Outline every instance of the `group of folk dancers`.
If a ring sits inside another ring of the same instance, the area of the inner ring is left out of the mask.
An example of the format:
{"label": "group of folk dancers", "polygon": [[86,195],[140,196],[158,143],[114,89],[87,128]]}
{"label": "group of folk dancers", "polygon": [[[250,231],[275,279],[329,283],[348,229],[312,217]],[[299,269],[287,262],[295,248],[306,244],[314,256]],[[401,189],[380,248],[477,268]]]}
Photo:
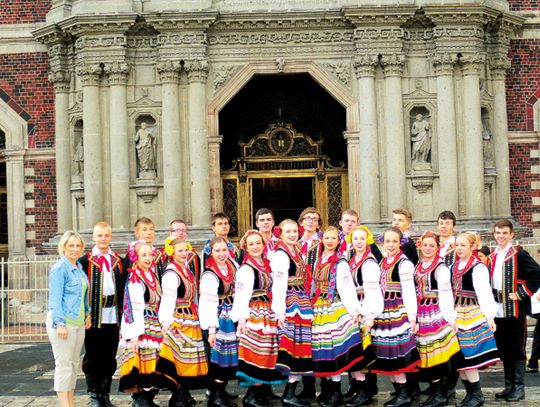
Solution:
{"label": "group of folk dancers", "polygon": [[[470,231],[453,236],[456,218],[449,210],[440,214],[438,221],[439,234],[426,230],[415,243],[408,234],[412,219],[407,209],[395,209],[392,225],[381,234],[383,257],[369,228],[358,224],[358,214],[352,210],[344,211],[339,228],[321,225],[321,216],[316,208],[305,208],[297,222],[286,218],[275,228],[272,211],[264,208],[256,213],[257,229],[246,231],[238,247],[228,240],[229,218],[221,212],[213,216],[212,229],[216,236],[204,246],[202,261],[187,241],[186,223],[180,220],[171,221],[171,234],[162,250],[154,247],[154,225],[150,219],[140,218],[134,227],[137,240],[131,243],[117,278],[116,306],[120,309],[121,391],[132,393],[133,406],[155,406],[154,397],[161,388],[173,391],[168,406],[186,407],[195,404],[189,390],[208,387],[208,407],[233,407],[235,396],[226,391],[227,382],[237,379],[248,390],[242,400],[244,407],[271,407],[277,397],[272,391],[271,385],[286,384],[281,400],[284,407],[307,407],[315,393],[315,378],[320,377],[321,391],[316,400],[323,407],[355,407],[370,404],[377,391],[375,373],[389,376],[394,388],[391,399],[384,403],[384,407],[408,407],[419,392],[418,382],[430,382],[430,395],[423,407],[442,407],[452,400],[460,376],[467,394],[457,407],[477,407],[484,404],[478,371],[503,360],[505,371],[505,389],[495,397],[515,402],[525,398],[523,376],[525,365],[524,340],[518,338],[524,316],[522,303],[540,286],[540,268],[524,250],[511,245],[513,234],[511,221],[497,221],[494,231],[499,248],[491,255],[488,267],[477,256],[479,237]],[[99,379],[91,394],[98,407],[109,389],[99,388]],[[103,264],[91,251],[87,256],[96,276]],[[340,390],[343,373],[349,373],[349,390],[344,396]],[[507,330],[501,335],[497,329],[500,321]],[[95,304],[103,301],[90,289]],[[92,338],[94,348],[101,345],[98,337]],[[304,388],[298,395],[296,389],[302,379]],[[89,392],[94,381],[87,372]]]}

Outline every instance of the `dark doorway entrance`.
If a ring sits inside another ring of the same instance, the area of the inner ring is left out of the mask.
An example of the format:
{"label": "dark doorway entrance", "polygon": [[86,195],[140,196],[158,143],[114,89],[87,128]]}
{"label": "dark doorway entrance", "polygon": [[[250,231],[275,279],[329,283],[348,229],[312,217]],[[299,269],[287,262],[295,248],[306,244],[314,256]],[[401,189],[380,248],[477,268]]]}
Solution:
{"label": "dark doorway entrance", "polygon": [[[252,179],[253,217],[257,210],[264,207],[272,209],[275,218],[276,224],[287,218],[297,220],[302,210],[307,207],[314,206],[314,177],[303,177],[301,178],[274,178]],[[255,219],[253,219],[253,225],[255,225]]]}

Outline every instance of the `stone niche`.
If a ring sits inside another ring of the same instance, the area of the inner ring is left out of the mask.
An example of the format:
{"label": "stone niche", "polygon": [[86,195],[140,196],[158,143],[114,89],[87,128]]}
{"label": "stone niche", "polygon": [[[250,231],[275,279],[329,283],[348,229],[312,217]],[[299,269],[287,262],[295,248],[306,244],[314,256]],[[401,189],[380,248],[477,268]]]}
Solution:
{"label": "stone niche", "polygon": [[160,127],[155,117],[149,113],[142,113],[137,115],[133,123],[130,140],[130,150],[131,164],[130,169],[132,184],[138,198],[147,204],[151,203],[158,193],[158,186],[162,177],[162,145]]}

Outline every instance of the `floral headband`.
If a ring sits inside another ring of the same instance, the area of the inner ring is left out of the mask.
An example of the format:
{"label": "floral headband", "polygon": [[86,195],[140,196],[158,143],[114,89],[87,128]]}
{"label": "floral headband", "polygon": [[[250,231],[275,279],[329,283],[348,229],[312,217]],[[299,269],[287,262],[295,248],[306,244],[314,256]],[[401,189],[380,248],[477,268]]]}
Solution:
{"label": "floral headband", "polygon": [[[165,239],[164,250],[164,251],[167,256],[172,257],[174,253],[174,248],[175,244],[173,244],[173,242],[178,239],[173,239],[169,237]],[[185,241],[182,243],[186,243],[188,250],[192,251],[192,247],[190,243]]]}
{"label": "floral headband", "polygon": [[426,238],[432,238],[436,240],[438,247],[439,245],[439,236],[434,232],[430,230],[425,230],[419,238],[416,243],[417,248],[421,249],[423,241]]}
{"label": "floral headband", "polygon": [[129,244],[128,249],[128,256],[131,262],[134,263],[138,260],[138,254],[136,250],[138,245],[143,244],[147,244],[147,242],[143,240],[136,240],[138,241],[133,241]]}
{"label": "floral headband", "polygon": [[349,245],[352,241],[352,236],[356,230],[361,230],[365,231],[367,235],[366,239],[366,243],[369,245],[374,244],[375,242],[373,235],[373,234],[367,226],[362,225],[355,227],[350,233],[346,235],[345,239]]}
{"label": "floral headband", "polygon": [[253,229],[250,229],[245,232],[239,243],[241,249],[243,250],[247,250],[247,239],[249,236],[256,235],[260,236],[264,246],[266,243],[266,241],[262,234],[257,230]]}

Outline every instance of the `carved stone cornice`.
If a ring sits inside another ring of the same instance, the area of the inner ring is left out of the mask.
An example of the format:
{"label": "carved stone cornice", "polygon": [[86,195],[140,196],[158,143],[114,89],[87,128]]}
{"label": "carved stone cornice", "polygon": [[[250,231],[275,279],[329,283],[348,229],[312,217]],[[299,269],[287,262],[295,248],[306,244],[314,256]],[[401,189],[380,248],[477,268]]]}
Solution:
{"label": "carved stone cornice", "polygon": [[390,42],[401,41],[404,36],[404,30],[399,27],[369,27],[365,28],[358,28],[354,30],[354,40],[361,43],[361,44],[365,44],[365,41],[377,41]]}
{"label": "carved stone cornice", "polygon": [[253,32],[231,33],[214,33],[208,35],[208,45],[264,45],[268,44],[279,45],[309,44],[338,43],[347,43],[352,41],[353,37],[352,31],[334,30],[328,30],[318,31],[313,30],[309,31],[288,32],[286,31],[276,32]]}
{"label": "carved stone cornice", "polygon": [[402,76],[405,60],[405,55],[401,53],[389,53],[391,54],[384,55],[381,59],[381,64],[384,69],[384,73],[385,77]]}
{"label": "carved stone cornice", "polygon": [[122,47],[126,47],[126,39],[125,35],[121,34],[110,34],[102,35],[84,36],[78,38],[75,42],[75,50],[88,49],[99,48]]}
{"label": "carved stone cornice", "polygon": [[188,81],[189,83],[196,82],[200,82],[205,83],[208,77],[208,70],[209,72],[208,61],[205,59],[193,59],[189,60],[185,60],[183,68],[187,73]]}
{"label": "carved stone cornice", "polygon": [[102,67],[98,64],[82,64],[77,66],[76,70],[77,74],[80,78],[83,86],[98,86],[100,81],[100,77],[102,73]]}
{"label": "carved stone cornice", "polygon": [[206,33],[202,32],[190,32],[188,33],[171,33],[159,34],[157,37],[157,46],[174,46],[197,45],[207,45],[207,37]]}
{"label": "carved stone cornice", "polygon": [[114,61],[110,63],[106,63],[104,67],[104,72],[106,73],[110,85],[126,85],[128,80],[129,66],[126,62]]}
{"label": "carved stone cornice", "polygon": [[178,81],[181,68],[181,65],[179,61],[168,60],[164,60],[157,63],[156,65],[156,69],[159,75],[160,79],[162,83],[177,83]]}
{"label": "carved stone cornice", "polygon": [[354,56],[353,62],[356,78],[366,77],[373,77],[375,74],[375,67],[379,64],[379,60],[378,55],[372,54],[365,54],[361,55]]}
{"label": "carved stone cornice", "polygon": [[484,67],[486,62],[486,58],[484,54],[479,52],[475,52],[477,53],[468,54],[461,56],[458,61],[461,65],[463,70],[463,75],[480,75]]}
{"label": "carved stone cornice", "polygon": [[167,31],[174,32],[199,31],[205,31],[215,22],[218,16],[218,12],[214,10],[207,10],[209,11],[179,12],[155,13],[145,13],[145,18],[146,22],[157,30],[162,33]]}
{"label": "carved stone cornice", "polygon": [[434,65],[436,76],[446,75],[453,75],[454,67],[458,60],[457,55],[444,52],[440,52],[434,54],[432,58],[432,64]]}
{"label": "carved stone cornice", "polygon": [[440,27],[433,27],[433,37],[436,39],[449,39],[454,40],[466,38],[467,39],[477,39],[483,41],[484,37],[484,31],[483,27],[479,26],[456,26],[450,27],[446,26]]}

